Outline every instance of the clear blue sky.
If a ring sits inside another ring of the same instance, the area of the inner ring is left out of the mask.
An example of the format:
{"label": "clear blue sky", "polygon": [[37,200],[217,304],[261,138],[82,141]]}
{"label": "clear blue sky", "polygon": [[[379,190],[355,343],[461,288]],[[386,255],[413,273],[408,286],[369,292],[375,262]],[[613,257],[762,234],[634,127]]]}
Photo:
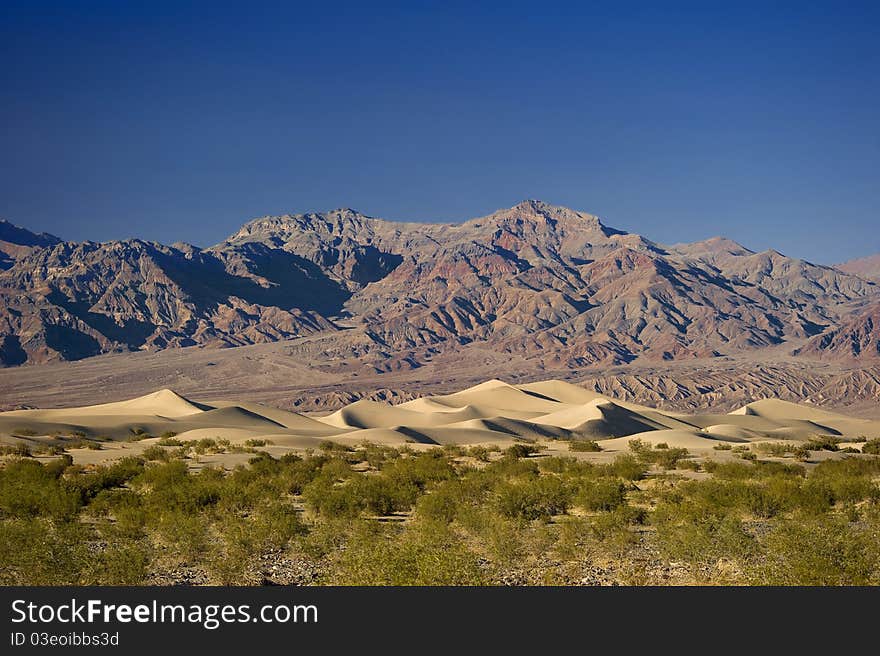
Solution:
{"label": "clear blue sky", "polygon": [[254,216],[349,206],[378,217],[413,220],[463,220],[532,197],[597,213],[611,225],[667,243],[724,234],[758,250],[769,247],[825,264],[880,251],[880,10],[877,3],[614,2],[598,3],[334,3],[42,2],[2,2],[0,16],[0,216],[31,229],[50,231],[70,240],[136,237],[213,244]]}

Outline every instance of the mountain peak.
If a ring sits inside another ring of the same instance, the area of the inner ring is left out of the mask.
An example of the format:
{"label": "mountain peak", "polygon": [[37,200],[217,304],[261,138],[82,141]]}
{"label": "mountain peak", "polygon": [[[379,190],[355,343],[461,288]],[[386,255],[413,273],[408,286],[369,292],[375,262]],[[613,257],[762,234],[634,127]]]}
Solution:
{"label": "mountain peak", "polygon": [[4,219],[0,219],[0,241],[22,246],[37,246],[41,247],[50,246],[61,242],[61,239],[53,235],[46,233],[35,233],[25,228],[20,227]]}

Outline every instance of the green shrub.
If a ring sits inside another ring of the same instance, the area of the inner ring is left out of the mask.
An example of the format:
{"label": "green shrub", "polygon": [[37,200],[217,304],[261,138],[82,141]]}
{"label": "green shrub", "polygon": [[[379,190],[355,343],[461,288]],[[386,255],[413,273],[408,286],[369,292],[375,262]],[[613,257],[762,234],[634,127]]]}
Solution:
{"label": "green shrub", "polygon": [[501,483],[496,490],[499,512],[509,518],[531,520],[541,518],[545,519],[557,514],[563,514],[567,512],[572,500],[572,490],[557,477],[550,475],[515,483]]}
{"label": "green shrub", "polygon": [[662,552],[668,557],[684,560],[693,564],[715,562],[720,558],[747,559],[753,555],[757,546],[754,539],[746,532],[740,519],[734,515],[722,512],[707,512],[705,507],[689,503],[672,504],[664,503],[659,505],[650,519],[656,528],[657,540]]}
{"label": "green shrub", "polygon": [[161,447],[153,444],[152,446],[148,447],[141,453],[141,457],[148,461],[160,461],[167,462],[169,459],[169,455],[167,451]]}
{"label": "green shrub", "polygon": [[851,524],[842,517],[824,516],[819,519],[808,520],[800,517],[776,525],[765,538],[762,559],[752,572],[752,582],[757,584],[776,585],[864,585],[877,583],[876,575],[880,568],[880,547],[875,534],[863,527]]}
{"label": "green shrub", "polygon": [[32,456],[32,452],[30,446],[24,442],[20,442],[10,445],[4,444],[0,445],[0,456],[5,455],[12,455],[21,458],[27,458]]}
{"label": "green shrub", "polygon": [[468,453],[469,456],[474,458],[479,461],[484,462],[489,462],[489,450],[485,447],[480,445],[476,445],[469,448]]}
{"label": "green shrub", "polygon": [[541,448],[535,445],[529,444],[516,443],[505,449],[503,453],[508,456],[516,458],[525,458],[533,454],[540,452]]}
{"label": "green shrub", "polygon": [[598,442],[593,440],[581,439],[569,441],[569,450],[576,452],[600,452],[602,449]]}
{"label": "green shrub", "polygon": [[816,450],[839,451],[839,445],[842,441],[841,438],[828,435],[819,435],[811,438],[804,446],[810,450]]}
{"label": "green shrub", "polygon": [[477,555],[469,549],[464,542],[442,524],[425,523],[403,530],[373,525],[360,525],[343,552],[333,582],[346,585],[391,585],[395,586],[412,585],[480,585],[487,582]]}
{"label": "green shrub", "polygon": [[582,485],[575,498],[575,504],[589,511],[611,511],[625,503],[626,499],[626,486],[619,481],[606,479],[599,479],[591,481],[585,481]]}
{"label": "green shrub", "polygon": [[762,452],[775,457],[784,457],[790,453],[792,453],[795,447],[793,445],[783,442],[763,442],[755,445],[756,449]]}
{"label": "green shrub", "polygon": [[615,476],[628,480],[634,481],[643,479],[647,472],[647,466],[637,458],[630,454],[622,454],[617,456],[612,464],[603,465],[598,467],[597,471],[606,475]]}
{"label": "green shrub", "polygon": [[352,448],[329,440],[324,440],[319,445],[319,449],[324,452],[330,454],[335,454],[349,453],[354,451]]}
{"label": "green shrub", "polygon": [[81,498],[77,491],[69,488],[54,470],[45,467],[38,461],[20,459],[9,463],[0,472],[0,509],[5,514],[13,517],[24,518],[47,516],[63,519],[70,519],[74,517],[82,504]]}
{"label": "green shrub", "polygon": [[880,455],[880,438],[877,438],[866,441],[862,447],[861,452],[864,454],[876,455]]}
{"label": "green shrub", "polygon": [[174,437],[174,434],[170,435],[165,434],[155,443],[159,446],[168,447],[179,447],[185,445],[182,441]]}
{"label": "green shrub", "polygon": [[16,519],[6,518],[0,524],[0,585],[77,585],[82,583],[83,567],[91,558],[86,546],[91,536],[86,527],[78,523],[64,521],[58,522],[43,518]]}

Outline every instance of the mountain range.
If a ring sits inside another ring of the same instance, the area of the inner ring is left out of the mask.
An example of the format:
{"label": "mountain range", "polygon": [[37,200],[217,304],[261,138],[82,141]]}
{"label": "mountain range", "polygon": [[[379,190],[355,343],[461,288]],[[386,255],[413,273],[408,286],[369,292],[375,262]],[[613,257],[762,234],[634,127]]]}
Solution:
{"label": "mountain range", "polygon": [[383,372],[417,368],[439,356],[473,353],[474,347],[550,368],[672,361],[750,354],[855,362],[880,359],[880,256],[832,267],[818,265],[771,250],[756,252],[722,237],[693,243],[665,245],[607,226],[597,216],[537,201],[527,201],[463,223],[403,223],[372,218],[350,209],[260,218],[249,222],[223,242],[205,250],[182,242],[171,245],[139,240],[73,243],[0,222],[0,364],[5,366],[81,359],[109,352],[162,350],[189,346],[230,347],[295,339],[304,356],[317,347],[329,370]]}

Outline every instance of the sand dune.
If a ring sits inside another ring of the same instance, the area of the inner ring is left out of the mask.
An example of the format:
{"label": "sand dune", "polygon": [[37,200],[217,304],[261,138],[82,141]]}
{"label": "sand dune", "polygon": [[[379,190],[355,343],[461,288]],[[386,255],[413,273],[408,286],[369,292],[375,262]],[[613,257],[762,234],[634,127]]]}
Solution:
{"label": "sand dune", "polygon": [[720,443],[726,442],[730,443],[747,442],[743,439],[709,434],[695,431],[677,430],[656,430],[603,441],[602,445],[605,450],[628,450],[630,442],[637,439],[654,446],[662,443],[671,448],[684,448],[692,450],[712,449]]}
{"label": "sand dune", "polygon": [[82,415],[110,415],[117,416],[140,415],[153,415],[161,417],[176,418],[196,414],[210,408],[193,402],[168,389],[164,389],[153,393],[125,401],[74,408],[27,410],[10,411],[2,415],[29,417],[49,420],[64,417],[72,417]]}
{"label": "sand dune", "polygon": [[[770,399],[750,403],[731,413],[684,415],[614,399],[562,382],[552,380],[515,386],[497,379],[455,393],[420,398],[397,405],[362,399],[324,417],[310,417],[260,404],[229,401],[198,403],[166,389],[127,401],[82,407],[24,410],[0,413],[0,440],[7,442],[63,442],[84,437],[124,443],[136,435],[142,437],[174,433],[181,442],[206,438],[225,439],[237,445],[255,437],[270,441],[272,453],[293,449],[317,448],[325,439],[351,446],[369,442],[390,445],[512,444],[517,441],[552,441],[590,438],[599,441],[608,452],[625,450],[633,439],[696,450],[710,449],[720,442],[734,443],[769,440],[804,441],[819,435],[831,435],[850,440],[880,436],[880,422],[853,418],[812,407]],[[103,453],[108,458],[135,452],[154,442],[146,438],[139,447],[113,448],[88,454],[89,463]]]}

